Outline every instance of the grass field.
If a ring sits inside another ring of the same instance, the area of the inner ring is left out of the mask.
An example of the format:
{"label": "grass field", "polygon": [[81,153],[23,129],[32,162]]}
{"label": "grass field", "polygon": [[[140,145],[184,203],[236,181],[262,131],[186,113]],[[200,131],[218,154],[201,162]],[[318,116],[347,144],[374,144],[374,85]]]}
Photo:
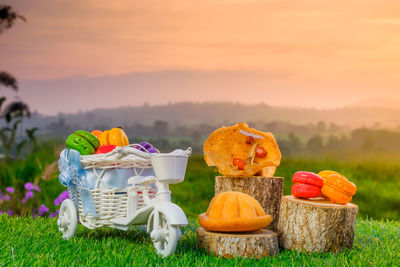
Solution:
{"label": "grass field", "polygon": [[[324,169],[336,170],[344,174],[358,186],[358,191],[352,202],[360,206],[356,229],[354,246],[352,250],[336,254],[309,254],[282,250],[276,257],[270,257],[260,260],[223,259],[208,255],[197,247],[196,242],[197,215],[205,211],[213,195],[214,177],[219,173],[214,169],[206,166],[201,156],[195,156],[190,159],[185,182],[171,186],[173,201],[183,208],[189,219],[190,225],[182,230],[184,234],[178,246],[176,255],[164,259],[157,256],[148,235],[140,230],[125,232],[106,228],[91,230],[79,226],[77,236],[68,241],[63,240],[57,228],[55,219],[45,218],[36,219],[0,216],[0,266],[12,264],[29,266],[40,265],[44,266],[53,265],[88,265],[92,266],[131,265],[214,266],[218,265],[235,266],[257,265],[332,266],[393,266],[400,265],[400,247],[397,242],[400,238],[400,223],[396,220],[400,220],[400,167],[397,163],[348,161],[344,162],[320,159],[301,159],[285,158],[275,175],[285,177],[284,193],[290,195],[291,177],[295,171],[304,170],[317,172]],[[64,189],[56,179],[41,183],[42,192],[49,192],[49,195],[56,195]]]}
{"label": "grass field", "polygon": [[209,255],[197,247],[195,231],[197,224],[192,216],[189,227],[183,228],[183,235],[178,244],[176,254],[167,258],[161,258],[156,254],[148,235],[140,230],[125,232],[106,228],[89,230],[79,225],[77,235],[69,241],[63,240],[57,228],[55,219],[43,218],[34,219],[30,218],[7,217],[3,215],[0,219],[0,266],[14,264],[18,266],[76,266],[80,265],[91,266],[128,266],[132,265],[147,266],[159,265],[178,266],[251,266],[255,265],[308,266],[398,266],[400,262],[400,247],[398,243],[400,236],[400,222],[383,222],[361,219],[357,220],[354,246],[352,250],[339,253],[309,254],[291,251],[281,251],[277,256],[264,258],[260,260],[240,259],[225,259]]}

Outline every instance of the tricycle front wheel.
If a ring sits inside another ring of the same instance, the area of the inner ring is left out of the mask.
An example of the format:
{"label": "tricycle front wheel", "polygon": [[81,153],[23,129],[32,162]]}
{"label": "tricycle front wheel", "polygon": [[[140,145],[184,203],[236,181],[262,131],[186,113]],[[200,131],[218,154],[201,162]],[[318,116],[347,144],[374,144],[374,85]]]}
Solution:
{"label": "tricycle front wheel", "polygon": [[62,203],[59,212],[59,214],[57,222],[59,229],[62,233],[63,234],[63,238],[68,240],[74,236],[76,232],[78,223],[77,212],[74,204],[72,200],[68,199],[65,199]]}
{"label": "tricycle front wheel", "polygon": [[180,236],[179,226],[170,224],[167,219],[165,215],[160,211],[154,210],[150,217],[150,224],[151,228],[150,235],[152,241],[157,251],[157,253],[165,257],[170,255],[174,253]]}

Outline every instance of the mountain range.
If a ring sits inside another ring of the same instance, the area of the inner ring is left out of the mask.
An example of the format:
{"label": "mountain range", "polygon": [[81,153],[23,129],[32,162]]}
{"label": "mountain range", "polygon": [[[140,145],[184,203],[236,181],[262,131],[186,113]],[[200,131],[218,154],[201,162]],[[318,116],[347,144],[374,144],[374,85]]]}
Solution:
{"label": "mountain range", "polygon": [[249,122],[264,122],[281,121],[305,125],[322,121],[326,123],[332,123],[352,129],[359,127],[383,127],[392,128],[400,126],[400,112],[398,109],[377,107],[364,107],[358,106],[333,109],[325,109],[273,107],[265,104],[251,105],[246,105],[238,103],[222,102],[206,102],[202,103],[188,102],[182,102],[173,104],[152,106],[146,105],[104,109],[95,109],[90,111],[65,114],[61,113],[57,115],[51,116],[34,113],[32,117],[24,123],[25,127],[37,126],[44,128],[51,124],[63,119],[66,124],[85,129],[92,129],[99,126],[106,127],[110,127],[122,125],[129,126],[138,123],[145,125],[152,125],[155,121],[159,120],[167,122],[170,127],[184,126],[188,127],[201,124],[207,124],[217,126],[227,125],[242,121]]}

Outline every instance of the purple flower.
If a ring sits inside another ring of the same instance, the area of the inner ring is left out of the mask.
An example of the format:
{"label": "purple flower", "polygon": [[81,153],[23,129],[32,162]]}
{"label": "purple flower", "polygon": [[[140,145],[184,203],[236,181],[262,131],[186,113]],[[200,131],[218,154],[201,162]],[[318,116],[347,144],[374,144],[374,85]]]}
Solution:
{"label": "purple flower", "polygon": [[57,206],[61,204],[63,200],[69,198],[69,196],[68,191],[63,191],[54,201],[54,205]]}
{"label": "purple flower", "polygon": [[15,189],[12,187],[8,187],[7,186],[6,191],[11,194],[15,192]]}
{"label": "purple flower", "polygon": [[42,204],[39,209],[38,214],[39,216],[43,216],[44,213],[49,212],[49,210],[46,206],[45,204]]}
{"label": "purple flower", "polygon": [[31,191],[34,189],[34,185],[30,182],[27,182],[24,186],[26,190]]}
{"label": "purple flower", "polygon": [[69,198],[69,195],[67,190],[64,191],[58,196],[63,199],[63,200]]}
{"label": "purple flower", "polygon": [[1,211],[0,209],[0,215],[4,214],[3,213],[2,209]]}
{"label": "purple flower", "polygon": [[13,215],[13,211],[12,210],[8,210],[5,212],[9,215],[7,216],[12,216]]}
{"label": "purple flower", "polygon": [[26,200],[34,197],[32,196],[34,195],[32,191],[27,191],[29,192],[26,192],[25,200],[26,198]]}
{"label": "purple flower", "polygon": [[62,202],[63,201],[59,198],[56,198],[54,201],[54,205],[57,206],[61,204]]}
{"label": "purple flower", "polygon": [[11,199],[9,195],[4,195],[3,200],[7,201],[11,201],[9,200]]}
{"label": "purple flower", "polygon": [[58,215],[56,214],[58,213],[54,212],[50,214],[49,217],[52,218],[56,217]]}
{"label": "purple flower", "polygon": [[25,204],[27,200],[28,199],[24,198],[21,200],[22,204]]}
{"label": "purple flower", "polygon": [[34,185],[34,190],[40,192],[40,189],[38,185]]}

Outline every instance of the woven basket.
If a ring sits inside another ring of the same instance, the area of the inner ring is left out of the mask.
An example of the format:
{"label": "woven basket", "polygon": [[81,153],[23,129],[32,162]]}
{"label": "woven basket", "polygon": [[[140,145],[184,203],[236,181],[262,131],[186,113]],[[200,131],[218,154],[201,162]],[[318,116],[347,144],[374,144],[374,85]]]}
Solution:
{"label": "woven basket", "polygon": [[[151,154],[140,151],[130,146],[128,147],[118,147],[111,152],[106,154],[98,154],[81,156],[81,163],[83,168],[87,170],[93,170],[98,180],[94,189],[91,190],[93,200],[98,218],[89,214],[83,215],[82,201],[78,194],[79,208],[79,219],[82,224],[89,229],[93,229],[98,227],[107,226],[113,227],[111,219],[119,217],[127,217],[128,190],[135,190],[138,194],[137,209],[143,208],[144,203],[142,194],[143,190],[149,190],[149,198],[151,199],[155,197],[158,188],[141,185],[137,185],[133,187],[112,188],[102,181],[103,174],[109,169],[132,168],[136,175],[140,175],[145,169],[152,168],[151,161]],[[138,144],[133,144],[133,146]]]}
{"label": "woven basket", "polygon": [[[88,213],[85,217],[83,214],[83,210],[82,203],[79,196],[79,217],[81,224],[88,228],[93,229],[98,227],[107,226],[113,227],[113,224],[110,220],[114,218],[127,216],[127,210],[128,192],[129,188],[122,188],[118,189],[97,189],[91,190],[93,200],[98,217],[94,217]],[[144,207],[144,203],[142,194],[142,190],[137,190],[138,204],[137,209]],[[157,191],[156,188],[152,188],[149,192],[149,198],[151,199],[155,197]]]}

